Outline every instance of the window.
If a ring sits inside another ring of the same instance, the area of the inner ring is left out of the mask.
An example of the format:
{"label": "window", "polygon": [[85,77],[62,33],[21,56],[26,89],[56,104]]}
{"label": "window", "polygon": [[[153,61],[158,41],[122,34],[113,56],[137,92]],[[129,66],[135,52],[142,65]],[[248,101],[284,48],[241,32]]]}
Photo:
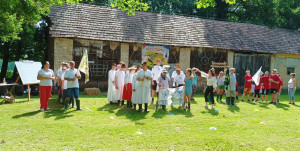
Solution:
{"label": "window", "polygon": [[293,67],[287,67],[287,75],[291,75],[289,74],[294,73],[295,68]]}

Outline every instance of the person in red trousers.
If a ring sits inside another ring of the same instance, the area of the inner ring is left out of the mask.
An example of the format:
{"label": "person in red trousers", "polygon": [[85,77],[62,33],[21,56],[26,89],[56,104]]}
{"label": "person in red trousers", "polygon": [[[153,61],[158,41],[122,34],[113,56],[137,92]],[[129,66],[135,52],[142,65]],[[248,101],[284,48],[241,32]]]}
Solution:
{"label": "person in red trousers", "polygon": [[55,78],[53,70],[49,69],[50,65],[48,61],[45,61],[42,68],[38,73],[37,79],[40,80],[40,105],[41,103],[40,110],[42,111],[46,110],[50,110],[50,108],[48,106],[49,97],[51,96],[52,86],[52,80],[56,79]]}

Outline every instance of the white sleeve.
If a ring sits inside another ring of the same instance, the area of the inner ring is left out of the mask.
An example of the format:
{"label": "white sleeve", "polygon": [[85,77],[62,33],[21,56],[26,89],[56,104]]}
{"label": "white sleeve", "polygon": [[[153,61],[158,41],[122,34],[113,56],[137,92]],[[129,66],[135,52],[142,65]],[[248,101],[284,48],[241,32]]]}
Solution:
{"label": "white sleeve", "polygon": [[110,80],[112,81],[116,80],[114,79],[115,77],[113,75],[113,71],[109,71],[109,75],[108,75]]}
{"label": "white sleeve", "polygon": [[124,84],[127,84],[129,81],[130,76],[129,73],[127,73],[124,78]]}
{"label": "white sleeve", "polygon": [[69,78],[68,75],[69,77],[68,72],[70,70],[66,70],[64,75],[64,79],[67,78]]}
{"label": "white sleeve", "polygon": [[81,76],[80,71],[81,70],[77,69],[77,75],[80,76]]}
{"label": "white sleeve", "polygon": [[201,77],[208,78],[208,74],[202,71],[200,71],[201,73]]}
{"label": "white sleeve", "polygon": [[40,69],[38,73],[40,75],[42,75],[42,69]]}

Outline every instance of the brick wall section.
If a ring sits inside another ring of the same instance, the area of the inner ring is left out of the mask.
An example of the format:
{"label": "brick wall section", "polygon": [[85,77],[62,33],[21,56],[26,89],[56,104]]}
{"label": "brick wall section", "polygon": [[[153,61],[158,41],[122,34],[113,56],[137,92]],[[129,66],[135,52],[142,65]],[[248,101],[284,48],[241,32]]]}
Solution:
{"label": "brick wall section", "polygon": [[61,62],[64,61],[70,61],[74,58],[72,57],[73,47],[73,39],[61,38],[54,38],[54,64],[51,66],[54,68],[54,72],[56,72],[59,68]]}
{"label": "brick wall section", "polygon": [[230,68],[234,67],[234,52],[230,50],[228,50],[227,61],[228,65]]}

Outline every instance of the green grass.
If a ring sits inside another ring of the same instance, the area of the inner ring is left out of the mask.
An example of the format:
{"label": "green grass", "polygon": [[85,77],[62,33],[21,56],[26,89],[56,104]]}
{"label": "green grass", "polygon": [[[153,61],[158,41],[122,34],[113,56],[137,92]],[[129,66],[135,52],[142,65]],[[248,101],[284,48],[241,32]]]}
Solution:
{"label": "green grass", "polygon": [[[168,110],[155,112],[154,105],[150,105],[150,113],[140,113],[136,111],[108,104],[105,95],[97,96],[89,96],[81,95],[81,102],[83,111],[77,111],[70,109],[65,112],[61,109],[61,105],[50,99],[49,104],[51,111],[39,112],[39,97],[32,97],[32,101],[27,102],[27,96],[17,97],[16,102],[12,104],[4,104],[0,105],[0,150],[266,150],[270,148],[277,150],[295,151],[300,150],[300,115],[300,106],[288,105],[288,95],[282,94],[282,104],[277,105],[261,104],[254,104],[243,102],[237,103],[238,107],[228,107],[224,104],[218,103],[214,110],[220,110],[218,114],[213,110],[208,110],[203,107],[204,99],[202,95],[198,94],[195,101],[192,102],[192,111],[185,111],[168,106]],[[216,127],[218,130],[210,130],[209,127]],[[171,111],[175,115],[168,115]],[[264,125],[258,124],[263,121]],[[300,98],[300,94],[295,97]]]}

